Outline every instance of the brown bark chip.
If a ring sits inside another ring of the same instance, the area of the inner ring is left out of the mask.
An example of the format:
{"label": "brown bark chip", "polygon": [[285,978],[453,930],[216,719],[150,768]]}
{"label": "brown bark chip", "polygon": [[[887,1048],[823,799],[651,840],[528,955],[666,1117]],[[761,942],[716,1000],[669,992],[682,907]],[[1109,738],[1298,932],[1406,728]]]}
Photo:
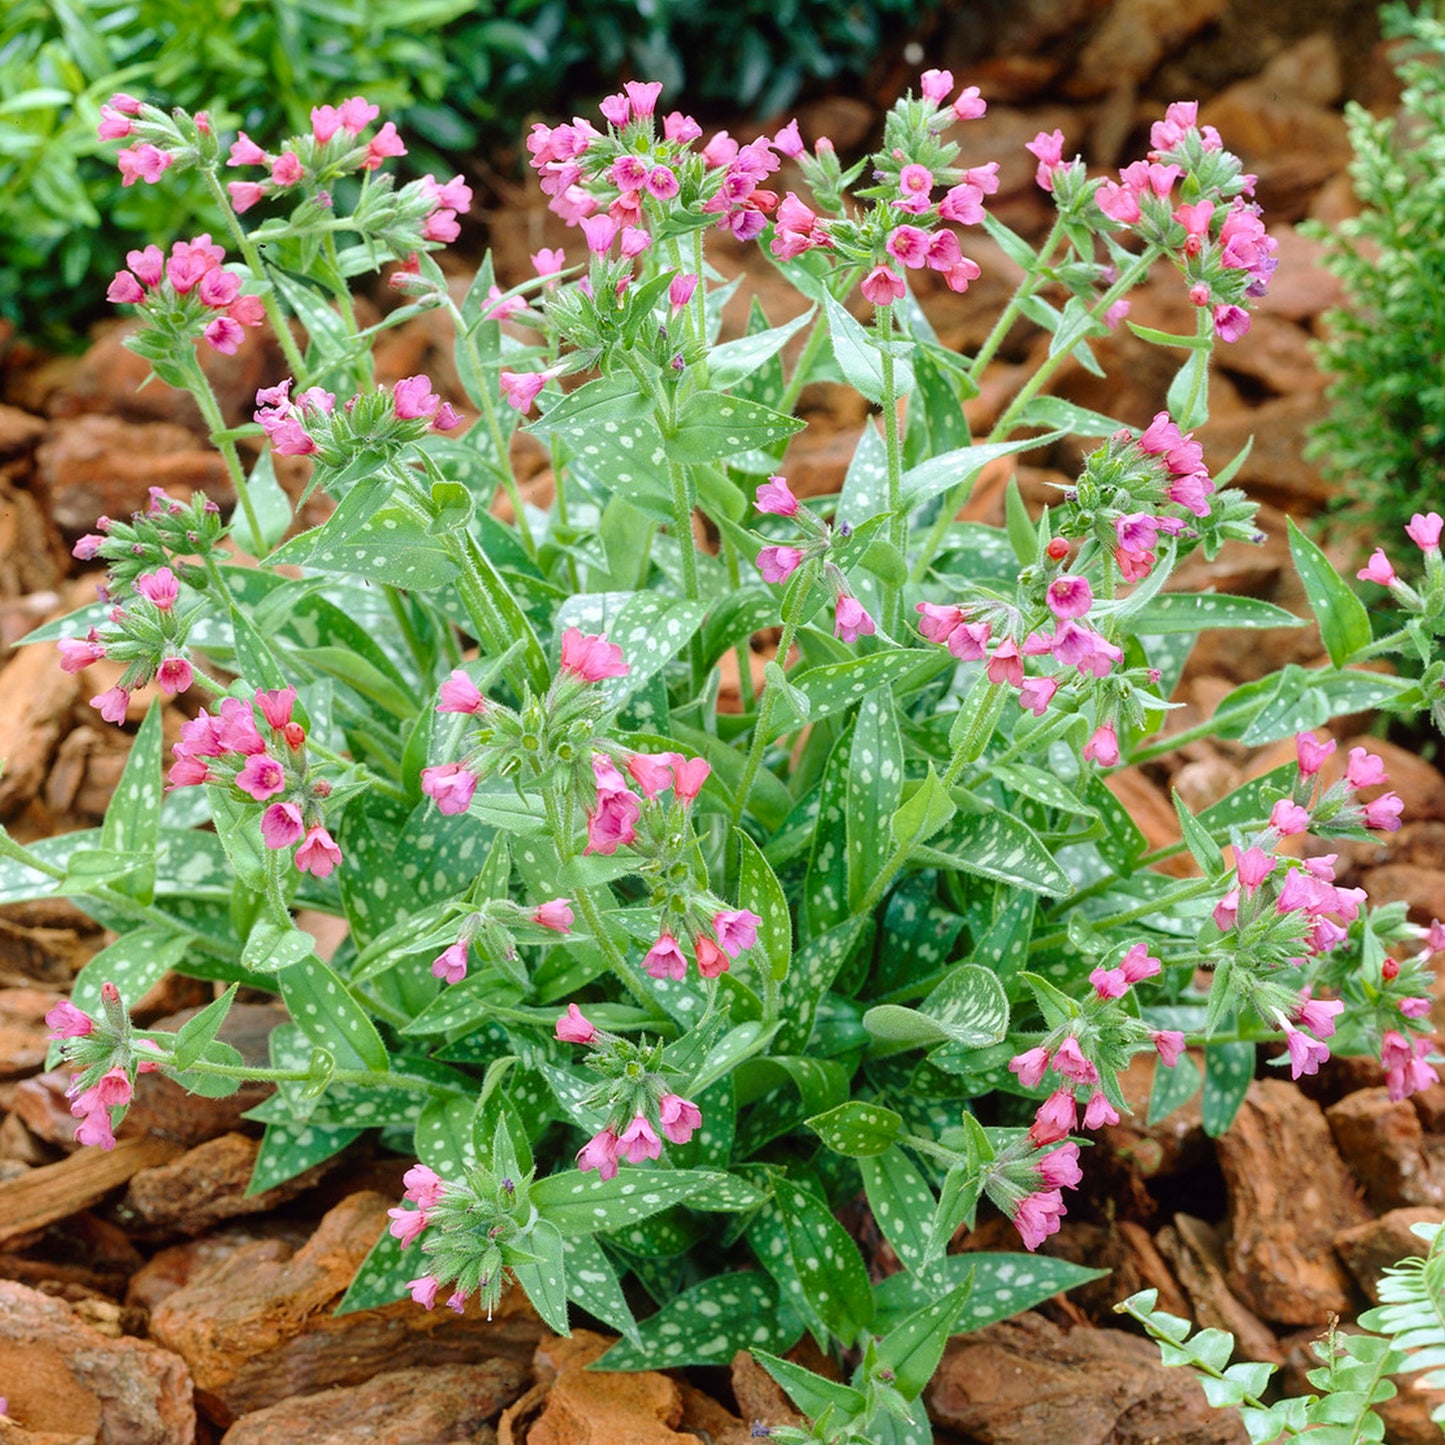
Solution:
{"label": "brown bark chip", "polygon": [[387,1371],[360,1385],[291,1398],[242,1417],[224,1434],[223,1445],[352,1445],[361,1440],[371,1445],[453,1445],[495,1439],[488,1426],[502,1408],[518,1396],[529,1378],[525,1366],[513,1360],[491,1359],[480,1363]]}
{"label": "brown bark chip", "polygon": [[333,1311],[360,1264],[385,1227],[392,1197],[361,1191],[334,1207],[298,1251],[275,1239],[242,1246],[158,1301],[151,1316],[151,1336],[186,1359],[196,1380],[198,1405],[221,1426],[294,1395],[308,1395],[333,1386],[359,1384],[383,1368],[475,1362],[495,1356],[529,1360],[543,1328],[519,1291],[509,1291],[492,1322],[483,1318],[474,1303],[462,1318],[445,1309],[427,1311],[408,1300],[378,1309],[335,1315]]}
{"label": "brown bark chip", "polygon": [[1445,1223],[1445,1211],[1440,1208],[1415,1207],[1392,1210],[1376,1219],[1341,1232],[1334,1241],[1335,1248],[1360,1287],[1374,1304],[1379,1304],[1378,1286],[1385,1269],[1407,1258],[1422,1256],[1427,1248],[1426,1242],[1412,1231],[1411,1226],[1417,1223]]}
{"label": "brown bark chip", "polygon": [[1065,1333],[1038,1314],[1031,1312],[976,1332],[950,1346],[926,1395],[932,1419],[984,1445],[1033,1445],[1046,1440],[1078,1445],[1147,1445],[1168,1440],[1173,1445],[1240,1445],[1248,1438],[1237,1416],[1210,1410],[1196,1381],[1184,1371],[1164,1368],[1153,1343],[1117,1331],[1080,1328]]}
{"label": "brown bark chip", "polygon": [[1327,1109],[1327,1117],[1337,1148],[1354,1175],[1363,1185],[1371,1205],[1381,1211],[1408,1205],[1438,1205],[1445,1202],[1445,1168],[1426,1155],[1424,1133],[1416,1110],[1408,1100],[1391,1101],[1385,1087],[1357,1090]]}
{"label": "brown bark chip", "polygon": [[1252,1083],[1234,1126],[1218,1142],[1219,1159],[1229,1195],[1228,1282],[1232,1293],[1264,1320],[1297,1325],[1322,1324],[1330,1313],[1348,1313],[1352,1300],[1350,1280],[1332,1250],[1335,1235],[1370,1218],[1355,1183],[1336,1150],[1322,1110],[1284,1080],[1268,1079]]}
{"label": "brown bark chip", "polygon": [[196,1435],[190,1378],[182,1360],[162,1347],[130,1337],[109,1338],[79,1321],[68,1304],[18,1284],[0,1279],[0,1370],[11,1418],[26,1431],[79,1435],[100,1445],[190,1445]]}
{"label": "brown bark chip", "polygon": [[61,670],[54,648],[38,645],[20,648],[0,671],[0,697],[6,698],[6,706],[0,710],[0,760],[4,760],[0,778],[0,818],[9,817],[31,800],[41,789],[49,762],[61,735],[62,726],[80,692],[78,678]]}

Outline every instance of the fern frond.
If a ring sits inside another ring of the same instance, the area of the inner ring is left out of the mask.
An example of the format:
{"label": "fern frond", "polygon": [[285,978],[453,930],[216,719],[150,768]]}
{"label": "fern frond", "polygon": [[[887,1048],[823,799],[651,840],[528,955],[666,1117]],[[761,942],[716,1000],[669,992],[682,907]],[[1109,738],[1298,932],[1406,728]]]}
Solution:
{"label": "fern frond", "polygon": [[[1445,1225],[1417,1223],[1411,1230],[1431,1244],[1426,1256],[1407,1259],[1386,1270],[1379,1284],[1381,1304],[1360,1317],[1360,1325],[1390,1339],[1393,1347],[1409,1355],[1408,1369],[1427,1372],[1419,1382],[1427,1388],[1445,1389]],[[1434,1410],[1431,1418],[1445,1430],[1445,1404]]]}

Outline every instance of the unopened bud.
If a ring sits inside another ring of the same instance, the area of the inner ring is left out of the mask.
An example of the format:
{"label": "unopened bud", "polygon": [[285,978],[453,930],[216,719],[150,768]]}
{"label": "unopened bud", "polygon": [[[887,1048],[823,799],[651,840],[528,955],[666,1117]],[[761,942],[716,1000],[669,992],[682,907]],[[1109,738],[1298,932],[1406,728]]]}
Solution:
{"label": "unopened bud", "polygon": [[1055,561],[1062,561],[1068,556],[1070,549],[1068,541],[1061,537],[1053,537],[1046,546],[1046,553],[1049,558]]}
{"label": "unopened bud", "polygon": [[289,748],[293,751],[299,751],[304,745],[306,738],[306,733],[304,728],[299,722],[291,721],[286,723],[282,730],[282,734]]}
{"label": "unopened bud", "polygon": [[1399,974],[1399,964],[1393,957],[1387,956],[1383,961],[1381,968],[1382,979],[1386,982],[1392,982]]}

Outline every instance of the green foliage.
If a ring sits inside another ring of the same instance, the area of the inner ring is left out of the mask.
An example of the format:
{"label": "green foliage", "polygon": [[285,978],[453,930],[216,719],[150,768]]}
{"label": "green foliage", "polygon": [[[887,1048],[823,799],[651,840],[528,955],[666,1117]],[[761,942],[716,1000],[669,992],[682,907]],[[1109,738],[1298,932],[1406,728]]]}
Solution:
{"label": "green foliage", "polygon": [[[1333,1325],[1312,1347],[1321,1365],[1307,1374],[1308,1382],[1322,1393],[1265,1403],[1264,1397],[1275,1365],[1230,1362],[1236,1348],[1232,1334],[1207,1328],[1191,1335],[1188,1321],[1157,1309],[1157,1291],[1146,1289],[1115,1306],[1116,1311],[1136,1319],[1160,1347],[1163,1364],[1192,1368],[1212,1407],[1238,1410],[1252,1445],[1272,1445],[1302,1437],[1319,1445],[1352,1445],[1385,1439],[1385,1425],[1375,1407],[1398,1393],[1389,1376],[1433,1370],[1421,1383],[1439,1389],[1445,1358],[1445,1231],[1437,1224],[1416,1224],[1412,1231],[1431,1243],[1427,1255],[1388,1268],[1378,1287],[1383,1304],[1359,1317],[1365,1334],[1343,1333]],[[1445,1407],[1438,1407],[1430,1416],[1445,1432]]]}
{"label": "green foliage", "polygon": [[[1327,315],[1328,337],[1319,354],[1332,377],[1330,415],[1315,431],[1314,452],[1328,475],[1346,485],[1347,504],[1385,541],[1395,538],[1410,516],[1445,495],[1445,168],[1445,22],[1423,9],[1417,14],[1398,2],[1380,8],[1385,32],[1401,42],[1399,72],[1405,86],[1399,118],[1377,118],[1354,102],[1346,110],[1355,157],[1349,169],[1364,210],[1332,227],[1314,226],[1310,232],[1326,243],[1326,264],[1344,285],[1345,305]],[[1419,564],[1410,547],[1395,558],[1397,567]]]}

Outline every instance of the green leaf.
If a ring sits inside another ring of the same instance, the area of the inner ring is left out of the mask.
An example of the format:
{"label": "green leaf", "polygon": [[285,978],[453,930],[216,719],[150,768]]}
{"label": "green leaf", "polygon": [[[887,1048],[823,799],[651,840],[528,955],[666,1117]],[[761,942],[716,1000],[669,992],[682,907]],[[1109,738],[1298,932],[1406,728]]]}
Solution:
{"label": "green leaf", "polygon": [[748,900],[748,906],[761,917],[756,948],[761,951],[763,962],[754,959],[754,967],[767,967],[776,981],[787,977],[792,953],[792,923],[786,895],[775,873],[757,844],[742,829],[734,829],[739,846],[738,897]]}
{"label": "green leaf", "polygon": [[1181,1054],[1173,1068],[1164,1067],[1161,1063],[1156,1064],[1146,1123],[1152,1126],[1192,1099],[1200,1085],[1200,1071],[1190,1054]]}
{"label": "green leaf", "polygon": [[[134,739],[124,770],[107,807],[101,831],[101,848],[120,854],[153,855],[158,841],[163,785],[161,770],[162,723],[159,702],[153,702]],[[155,868],[153,861],[113,878],[112,889],[145,904],[154,898]]]}
{"label": "green leaf", "polygon": [[1158,593],[1129,618],[1130,633],[1149,635],[1197,632],[1213,628],[1250,629],[1304,626],[1305,620],[1273,604],[1254,598],[1224,594],[1192,593]]}
{"label": "green leaf", "polygon": [[1203,1127],[1208,1137],[1220,1137],[1228,1130],[1244,1100],[1249,1084],[1254,1078],[1257,1053],[1256,1045],[1248,1042],[1223,1042],[1208,1044],[1204,1051],[1204,1075],[1201,1105]]}
{"label": "green leaf", "polygon": [[[384,506],[372,513],[344,543],[328,539],[319,530],[287,543],[287,557],[321,571],[356,574],[376,584],[387,584],[415,591],[438,590],[457,577],[457,566],[423,522],[399,506]],[[293,550],[309,538],[314,538],[306,555],[291,556]]]}
{"label": "green leaf", "polygon": [[1189,809],[1178,792],[1173,790],[1172,797],[1181,828],[1183,839],[1195,861],[1206,876],[1213,877],[1223,873],[1225,866],[1222,851],[1211,835],[1210,831]]}
{"label": "green leaf", "polygon": [[279,977],[280,994],[293,1020],[314,1043],[330,1051],[341,1067],[387,1072],[389,1061],[386,1047],[367,1013],[355,1002],[345,984],[334,971],[314,955],[285,970]]}
{"label": "green leaf", "polygon": [[806,1123],[833,1152],[852,1158],[863,1158],[884,1153],[890,1149],[903,1128],[902,1116],[878,1103],[851,1100],[828,1111],[808,1119]]}
{"label": "green leaf", "polygon": [[1073,886],[1046,846],[1024,822],[1000,811],[957,815],[933,841],[915,852],[914,861],[924,865],[956,869],[1061,898],[1072,892]]}
{"label": "green leaf", "polygon": [[624,1295],[615,1269],[611,1261],[595,1239],[582,1235],[564,1238],[567,1297],[587,1312],[627,1338],[630,1343],[640,1347],[642,1342],[636,1321]]}
{"label": "green leaf", "polygon": [[201,1058],[206,1048],[216,1036],[228,1013],[235,996],[238,985],[233,984],[226,992],[187,1021],[176,1034],[174,1044],[174,1068],[180,1071],[187,1070]]}
{"label": "green leaf", "polygon": [[876,1221],[905,1268],[916,1274],[922,1273],[929,1256],[935,1219],[935,1197],[927,1182],[908,1156],[898,1146],[891,1146],[874,1157],[862,1158],[860,1165],[866,1196]]}
{"label": "green leaf", "polygon": [[806,1051],[820,1002],[858,941],[868,920],[855,915],[808,941],[794,956],[790,971],[781,988],[781,1029],[774,1044],[778,1054],[800,1054]]}
{"label": "green leaf", "polygon": [[716,1182],[718,1176],[700,1171],[628,1169],[606,1182],[594,1174],[568,1169],[535,1182],[532,1191],[532,1204],[566,1236],[590,1235],[599,1231],[619,1230],[690,1199]]}
{"label": "green leaf", "polygon": [[806,426],[805,421],[741,398],[710,391],[696,393],[685,403],[678,417],[676,432],[664,441],[666,455],[674,462],[684,464],[705,464],[736,454],[770,446],[795,434]]}
{"label": "green leaf", "polygon": [[775,1285],[766,1274],[750,1271],[713,1276],[683,1292],[637,1326],[638,1341],[621,1340],[601,1357],[597,1367],[613,1370],[647,1370],[728,1364],[739,1348],[760,1350],[765,1344],[782,1351],[796,1342],[803,1328],[795,1313],[780,1301]]}
{"label": "green leaf", "polygon": [[713,348],[708,357],[708,377],[710,385],[720,392],[727,391],[749,376],[780,351],[789,339],[812,319],[817,307],[811,305],[806,311],[774,328],[751,333]]}
{"label": "green leaf", "polygon": [[[884,397],[882,354],[874,337],[838,302],[826,292],[823,297],[834,354],[847,383],[874,404],[882,404]],[[915,381],[912,368],[906,360],[898,359],[894,367],[895,397],[905,396],[914,389]]]}
{"label": "green leaf", "polygon": [[267,1123],[246,1191],[248,1197],[253,1197],[289,1180],[338,1153],[365,1131],[360,1129],[343,1127],[321,1127],[306,1121],[272,1121]]}
{"label": "green leaf", "polygon": [[454,1095],[426,1098],[414,1127],[413,1146],[418,1159],[443,1177],[459,1182],[478,1161],[474,1125],[477,1107],[473,1100]]}
{"label": "green leaf", "polygon": [[1147,849],[1147,839],[1130,812],[1099,776],[1095,774],[1089,778],[1085,791],[1085,800],[1094,809],[1104,826],[1104,835],[1097,843],[1100,854],[1115,871],[1125,877],[1133,873],[1139,860]]}
{"label": "green leaf", "polygon": [[1291,518],[1288,522],[1289,547],[1309,602],[1319,624],[1321,637],[1335,667],[1341,667],[1372,641],[1372,631],[1368,610],[1339,574],[1321,549],[1301,531]]}
{"label": "green leaf", "polygon": [[921,1006],[921,1011],[936,1021],[950,1042],[969,1048],[984,1048],[1001,1041],[1007,1033],[1009,1022],[1009,1005],[1004,987],[992,971],[973,963],[965,963],[952,968],[942,982],[930,993]]}
{"label": "green leaf", "polygon": [[791,1248],[792,1262],[810,1306],[832,1336],[851,1347],[872,1322],[873,1306],[867,1271],[856,1244],[817,1195],[782,1177],[774,1182],[774,1204],[782,1216]]}
{"label": "green leaf", "polygon": [[1047,435],[994,444],[975,444],[943,453],[907,471],[902,478],[903,501],[906,510],[913,511],[940,495],[973,479],[989,463],[998,458],[1045,447],[1065,435],[1061,430]]}
{"label": "green leaf", "polygon": [[972,1287],[971,1279],[921,1308],[894,1326],[878,1345],[878,1363],[894,1370],[895,1387],[905,1400],[914,1400],[920,1395],[937,1368],[950,1335],[954,1332]]}
{"label": "green leaf", "polygon": [[800,911],[800,935],[813,936],[823,933],[850,915],[847,881],[847,825],[849,756],[852,728],[832,746],[823,777]]}
{"label": "green leaf", "polygon": [[1208,419],[1208,383],[1207,376],[1211,350],[1193,350],[1171,382],[1166,397],[1166,406],[1183,432],[1205,425]]}
{"label": "green leaf", "polygon": [[544,1217],[535,1221],[522,1242],[522,1247],[537,1257],[535,1262],[513,1261],[510,1266],[517,1281],[546,1324],[555,1332],[565,1336],[570,1335],[566,1304],[568,1289],[563,1237],[555,1225]]}
{"label": "green leaf", "polygon": [[886,1334],[895,1324],[935,1298],[939,1287],[959,1287],[972,1275],[972,1289],[954,1326],[955,1335],[976,1330],[1030,1309],[1054,1295],[1108,1275],[1108,1270],[1086,1268],[1062,1259],[1032,1253],[969,1253],[943,1256],[925,1285],[909,1272],[898,1272],[875,1287],[876,1312],[873,1329]]}
{"label": "green leaf", "polygon": [[193,936],[169,931],[157,925],[148,925],[124,934],[92,957],[74,981],[69,998],[75,1007],[96,1018],[101,1006],[101,987],[106,982],[114,982],[126,1007],[132,1006],[170,970],[180,963],[194,942]]}
{"label": "green leaf", "polygon": [[850,910],[858,909],[874,880],[881,858],[886,855],[889,820],[895,818],[903,785],[903,745],[891,693],[882,689],[860,702],[851,737],[846,787],[847,890]]}
{"label": "green leaf", "polygon": [[957,810],[934,770],[930,760],[926,776],[907,800],[891,815],[890,828],[894,842],[905,856],[934,836],[952,820]]}
{"label": "green leaf", "polygon": [[272,450],[267,446],[261,450],[247,478],[246,490],[260,529],[259,537],[253,535],[245,507],[238,502],[230,519],[231,533],[243,551],[255,557],[264,557],[281,539],[292,522],[292,511],[289,499],[276,480]]}
{"label": "green leaf", "polygon": [[406,1298],[408,1281],[426,1272],[426,1261],[413,1250],[403,1250],[399,1242],[384,1228],[364,1260],[334,1312],[338,1316],[362,1310],[377,1309]]}
{"label": "green leaf", "polygon": [[760,1349],[753,1349],[753,1355],[775,1381],[781,1386],[801,1412],[813,1421],[832,1412],[847,1421],[862,1418],[868,1402],[861,1392],[841,1383],[830,1380],[788,1360],[780,1358]]}
{"label": "green leaf", "polygon": [[790,685],[803,695],[807,706],[806,716],[795,720],[785,716],[775,717],[772,730],[775,737],[794,729],[800,721],[818,722],[857,703],[877,689],[891,688],[897,697],[927,682],[955,664],[944,648],[924,649],[901,648],[793,672],[788,678]]}
{"label": "green leaf", "polygon": [[836,513],[837,520],[856,525],[859,520],[879,514],[886,509],[887,467],[886,446],[877,427],[870,419],[865,423],[847,470]]}
{"label": "green leaf", "polygon": [[1209,351],[1213,344],[1213,339],[1211,335],[1185,334],[1173,334],[1134,323],[1126,320],[1126,324],[1135,335],[1144,340],[1158,346],[1179,348],[1194,351]]}

